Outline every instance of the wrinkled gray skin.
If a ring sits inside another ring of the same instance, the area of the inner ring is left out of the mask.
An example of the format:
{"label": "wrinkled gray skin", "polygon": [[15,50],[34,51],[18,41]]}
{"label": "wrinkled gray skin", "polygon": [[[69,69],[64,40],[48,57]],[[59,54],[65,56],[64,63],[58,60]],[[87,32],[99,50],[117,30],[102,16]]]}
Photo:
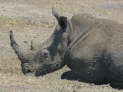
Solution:
{"label": "wrinkled gray skin", "polygon": [[123,87],[123,24],[118,23],[110,20],[103,19],[92,17],[91,15],[87,14],[79,14],[75,15],[69,20],[68,21],[67,17],[61,16],[57,13],[53,11],[53,15],[54,15],[58,22],[58,23],[52,35],[47,41],[43,43],[42,47],[41,48],[43,49],[34,50],[36,49],[26,50],[22,49],[16,42],[13,37],[13,34],[11,30],[10,33],[10,37],[11,45],[21,62],[22,70],[24,74],[26,74],[30,73],[35,75],[36,76],[43,75],[47,73],[52,72],[61,68],[65,65],[67,65],[73,72],[81,77],[81,78],[90,82],[98,82],[107,80],[111,82],[114,85]]}

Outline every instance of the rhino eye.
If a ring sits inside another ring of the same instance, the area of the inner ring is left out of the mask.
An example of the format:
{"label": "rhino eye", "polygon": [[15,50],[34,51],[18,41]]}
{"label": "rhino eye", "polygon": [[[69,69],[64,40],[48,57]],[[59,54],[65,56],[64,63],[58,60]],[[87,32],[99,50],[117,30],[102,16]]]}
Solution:
{"label": "rhino eye", "polygon": [[50,53],[46,50],[45,49],[42,53],[42,57],[44,58],[48,58],[49,54]]}
{"label": "rhino eye", "polygon": [[44,55],[44,58],[48,58],[48,53],[44,53],[43,57]]}

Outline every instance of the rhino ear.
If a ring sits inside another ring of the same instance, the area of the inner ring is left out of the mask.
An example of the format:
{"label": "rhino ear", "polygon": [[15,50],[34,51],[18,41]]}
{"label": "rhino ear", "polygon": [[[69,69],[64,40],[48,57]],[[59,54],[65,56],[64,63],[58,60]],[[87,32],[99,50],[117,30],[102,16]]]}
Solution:
{"label": "rhino ear", "polygon": [[61,16],[58,21],[58,23],[62,29],[65,29],[67,26],[67,17]]}
{"label": "rhino ear", "polygon": [[60,17],[60,16],[54,7],[53,9],[52,7],[52,13],[54,17],[58,20]]}
{"label": "rhino ear", "polygon": [[54,8],[52,8],[52,13],[56,19],[57,19],[58,23],[62,29],[65,29],[67,26],[67,17],[61,16],[58,14]]}

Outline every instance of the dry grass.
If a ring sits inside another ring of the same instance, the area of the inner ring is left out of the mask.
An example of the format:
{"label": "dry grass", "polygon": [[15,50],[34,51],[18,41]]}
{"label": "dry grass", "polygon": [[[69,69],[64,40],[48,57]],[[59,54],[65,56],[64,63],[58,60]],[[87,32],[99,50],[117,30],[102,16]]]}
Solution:
{"label": "dry grass", "polygon": [[78,13],[84,13],[84,12],[93,14],[93,16],[101,17],[111,19],[116,21],[123,22],[123,14],[122,12],[123,8],[123,4],[122,0],[91,0],[17,0],[0,0],[0,53],[0,92],[120,92],[117,90],[112,88],[108,85],[97,85],[84,83],[82,82],[65,80],[61,80],[61,74],[70,69],[66,68],[64,68],[60,70],[42,77],[24,76],[21,71],[20,62],[17,58],[10,46],[9,43],[9,30],[14,30],[15,35],[15,39],[16,37],[18,43],[22,45],[23,47],[27,48],[30,46],[30,42],[32,39],[35,43],[37,45],[41,43],[49,37],[53,30],[55,20],[54,19],[51,14],[51,9],[52,7],[56,7],[59,11],[60,13],[69,17],[70,18],[73,14]]}

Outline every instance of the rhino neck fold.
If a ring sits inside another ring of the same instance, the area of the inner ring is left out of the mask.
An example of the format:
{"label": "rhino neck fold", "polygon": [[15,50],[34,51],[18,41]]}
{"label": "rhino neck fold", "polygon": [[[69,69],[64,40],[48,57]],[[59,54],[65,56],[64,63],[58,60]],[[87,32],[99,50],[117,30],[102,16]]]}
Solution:
{"label": "rhino neck fold", "polygon": [[[72,18],[69,22],[69,30],[70,28],[69,35],[70,33],[69,38],[69,40],[70,42],[68,46],[68,49],[71,49],[78,41],[79,43],[80,38],[81,40],[86,38],[89,34],[90,33],[92,28],[93,28],[94,25],[98,25],[98,22],[95,21],[93,17],[92,17],[87,14],[87,15],[86,17],[86,14],[78,17],[76,17],[76,16]],[[83,19],[80,18],[84,17],[83,18]]]}

